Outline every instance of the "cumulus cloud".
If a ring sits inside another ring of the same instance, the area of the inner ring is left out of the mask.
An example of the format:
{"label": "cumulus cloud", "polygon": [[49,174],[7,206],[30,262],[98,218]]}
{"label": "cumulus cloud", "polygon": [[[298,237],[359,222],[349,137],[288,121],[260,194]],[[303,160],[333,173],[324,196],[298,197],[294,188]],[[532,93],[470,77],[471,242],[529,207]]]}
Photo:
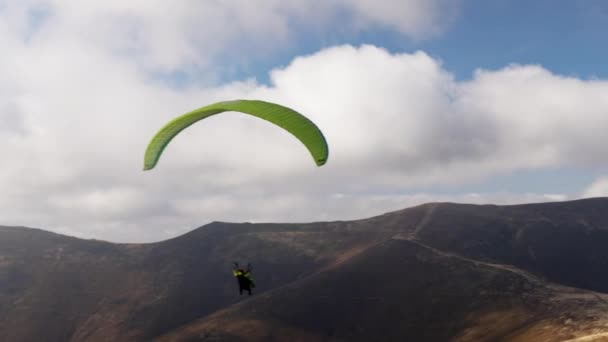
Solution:
{"label": "cumulus cloud", "polygon": [[[515,194],[511,193],[446,195],[428,194],[417,190],[425,186],[460,185],[515,171],[566,166],[605,166],[606,138],[608,81],[588,81],[554,74],[540,66],[508,66],[499,70],[478,70],[470,81],[458,81],[435,59],[423,52],[393,54],[374,46],[337,46],[294,59],[289,65],[272,71],[268,87],[251,80],[206,87],[192,85],[178,90],[151,80],[145,67],[179,68],[211,56],[200,52],[201,17],[176,19],[186,7],[167,8],[172,18],[161,18],[162,7],[145,7],[154,2],[102,2],[80,9],[80,3],[29,1],[40,8],[34,15],[12,2],[0,8],[0,40],[3,45],[0,67],[0,140],[4,166],[0,170],[0,224],[36,226],[73,235],[123,241],[152,241],[170,237],[213,220],[242,221],[306,221],[361,218],[429,201],[445,201],[500,204],[567,199],[568,194]],[[143,153],[149,139],[165,122],[182,113],[211,102],[240,98],[257,98],[289,105],[312,119],[324,131],[331,149],[328,164],[318,169],[303,146],[285,132],[259,119],[228,112],[189,128],[172,141],[155,170],[142,173]],[[236,40],[255,34],[272,38],[283,30],[274,26],[259,30],[247,20],[272,21],[272,17],[247,18],[244,23],[223,26],[228,32],[211,31],[218,35],[233,34]],[[293,6],[298,15],[305,16],[310,9],[293,2],[261,2],[273,16],[282,11],[271,6]],[[131,36],[113,38],[115,26],[125,30],[134,24]],[[157,19],[165,33],[146,28]],[[22,22],[34,20],[41,28],[35,32]],[[356,11],[365,12],[366,1],[357,1]],[[192,4],[192,15],[203,10]],[[165,56],[163,45],[175,51]],[[384,16],[370,13],[374,21]]]}
{"label": "cumulus cloud", "polygon": [[256,1],[242,0],[214,1],[187,0],[176,2],[157,0],[138,0],[130,1],[112,0],[91,2],[52,0],[25,0],[21,1],[3,1],[0,5],[0,21],[13,37],[30,45],[50,43],[56,44],[59,39],[65,44],[78,44],[80,49],[99,49],[119,55],[148,71],[168,72],[186,69],[206,71],[196,74],[199,78],[220,66],[231,68],[222,62],[227,59],[232,63],[242,62],[245,55],[249,60],[259,57],[266,57],[282,48],[297,44],[296,32],[303,30],[320,34],[338,29],[343,32],[358,31],[376,27],[393,29],[411,38],[420,39],[435,35],[442,31],[457,13],[459,1],[431,0],[390,0],[378,1],[358,0],[354,1],[336,0],[319,1],[301,0],[260,0]]}
{"label": "cumulus cloud", "polygon": [[597,179],[584,190],[580,196],[582,198],[600,197],[604,197],[608,196],[608,177],[601,177]]}

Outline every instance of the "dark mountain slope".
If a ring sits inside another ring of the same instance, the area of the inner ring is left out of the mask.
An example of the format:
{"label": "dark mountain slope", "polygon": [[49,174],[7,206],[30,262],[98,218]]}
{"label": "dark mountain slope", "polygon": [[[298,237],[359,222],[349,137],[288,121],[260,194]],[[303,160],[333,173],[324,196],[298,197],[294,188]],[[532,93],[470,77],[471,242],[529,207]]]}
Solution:
{"label": "dark mountain slope", "polygon": [[262,341],[447,341],[451,339],[462,341],[494,341],[502,339],[532,338],[536,341],[557,341],[577,336],[577,332],[591,331],[608,323],[604,313],[608,308],[603,295],[550,284],[515,268],[510,269],[452,255],[406,240],[391,239],[352,258],[337,268],[331,269],[267,293],[204,318],[165,336],[161,341],[239,341],[243,340]]}
{"label": "dark mountain slope", "polygon": [[[363,220],[296,224],[240,224],[215,222],[177,238],[153,244],[118,244],[73,238],[32,229],[0,227],[0,328],[6,341],[147,341],[160,337],[214,337],[254,338],[291,336],[301,340],[387,338],[409,337],[423,341],[457,338],[463,341],[514,339],[527,336],[576,336],[607,328],[598,313],[607,311],[601,295],[585,290],[566,288],[558,284],[604,292],[608,289],[608,279],[604,272],[608,265],[608,199],[602,198],[578,201],[510,206],[487,206],[440,203],[427,204]],[[253,262],[257,286],[253,298],[239,297],[230,269],[232,261]]]}
{"label": "dark mountain slope", "polygon": [[608,293],[608,247],[608,198],[597,198],[577,201],[509,206],[484,206],[453,204],[437,204],[428,224],[417,235],[417,239],[442,250],[448,250],[468,257],[515,265],[522,268],[542,275],[555,282]]}
{"label": "dark mountain slope", "polygon": [[298,225],[266,224],[232,224],[216,222],[174,239],[154,244],[115,244],[99,241],[82,240],[27,228],[0,228],[0,331],[6,331],[9,341],[31,341],[45,335],[51,341],[82,340],[147,340],[240,300],[230,273],[231,261],[253,262],[256,268],[257,293],[286,284],[337,262],[342,258],[394,234],[389,227],[381,226],[370,230],[368,225],[361,222],[336,222]]}

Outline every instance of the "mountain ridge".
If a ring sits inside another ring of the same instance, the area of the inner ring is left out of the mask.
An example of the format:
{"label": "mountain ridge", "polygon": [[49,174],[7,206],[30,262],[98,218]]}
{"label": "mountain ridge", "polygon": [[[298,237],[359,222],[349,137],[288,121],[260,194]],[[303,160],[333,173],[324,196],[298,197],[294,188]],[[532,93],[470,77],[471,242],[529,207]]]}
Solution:
{"label": "mountain ridge", "polygon": [[[0,327],[9,341],[27,341],[46,335],[49,341],[211,340],[278,340],[287,337],[297,340],[398,340],[403,337],[423,341],[452,339],[456,341],[515,340],[532,335],[538,340],[579,338],[603,327],[608,277],[601,272],[608,264],[608,254],[603,247],[608,243],[608,197],[572,201],[501,206],[437,202],[406,208],[359,220],[304,223],[235,223],[215,221],[168,240],[142,244],[124,244],[80,239],[33,228],[0,227]],[[251,299],[238,296],[229,266],[235,261],[253,262],[257,286]],[[504,323],[497,325],[492,318],[502,317]],[[349,310],[360,311],[361,317],[352,316]],[[563,323],[571,319],[579,328]],[[401,327],[395,322],[411,322]],[[547,328],[554,334],[545,337]]]}

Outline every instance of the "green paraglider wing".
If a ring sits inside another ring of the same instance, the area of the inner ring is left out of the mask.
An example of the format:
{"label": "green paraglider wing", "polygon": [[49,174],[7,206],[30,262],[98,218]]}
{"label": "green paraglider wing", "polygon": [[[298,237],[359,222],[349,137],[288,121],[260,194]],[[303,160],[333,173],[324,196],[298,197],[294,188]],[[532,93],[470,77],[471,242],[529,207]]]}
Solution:
{"label": "green paraglider wing", "polygon": [[145,153],[144,164],[144,171],[155,167],[163,151],[170,141],[183,130],[198,121],[222,112],[233,111],[249,114],[268,121],[283,128],[302,142],[311,154],[318,167],[326,163],[328,156],[328,147],[324,136],[315,124],[303,115],[289,108],[277,104],[256,100],[236,100],[212,104],[195,110],[173,119],[157,132],[150,142]]}

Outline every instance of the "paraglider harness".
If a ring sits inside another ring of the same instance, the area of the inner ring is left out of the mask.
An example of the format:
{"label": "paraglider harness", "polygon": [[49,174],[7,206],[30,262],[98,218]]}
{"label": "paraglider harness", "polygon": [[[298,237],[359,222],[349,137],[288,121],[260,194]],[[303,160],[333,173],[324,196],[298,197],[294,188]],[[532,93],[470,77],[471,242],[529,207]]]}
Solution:
{"label": "paraglider harness", "polygon": [[233,275],[237,278],[239,287],[239,291],[242,296],[243,290],[248,291],[248,294],[251,295],[253,291],[251,289],[255,287],[255,283],[251,277],[251,272],[252,268],[251,264],[247,264],[247,269],[244,270],[238,266],[240,265],[235,261],[233,271]]}

